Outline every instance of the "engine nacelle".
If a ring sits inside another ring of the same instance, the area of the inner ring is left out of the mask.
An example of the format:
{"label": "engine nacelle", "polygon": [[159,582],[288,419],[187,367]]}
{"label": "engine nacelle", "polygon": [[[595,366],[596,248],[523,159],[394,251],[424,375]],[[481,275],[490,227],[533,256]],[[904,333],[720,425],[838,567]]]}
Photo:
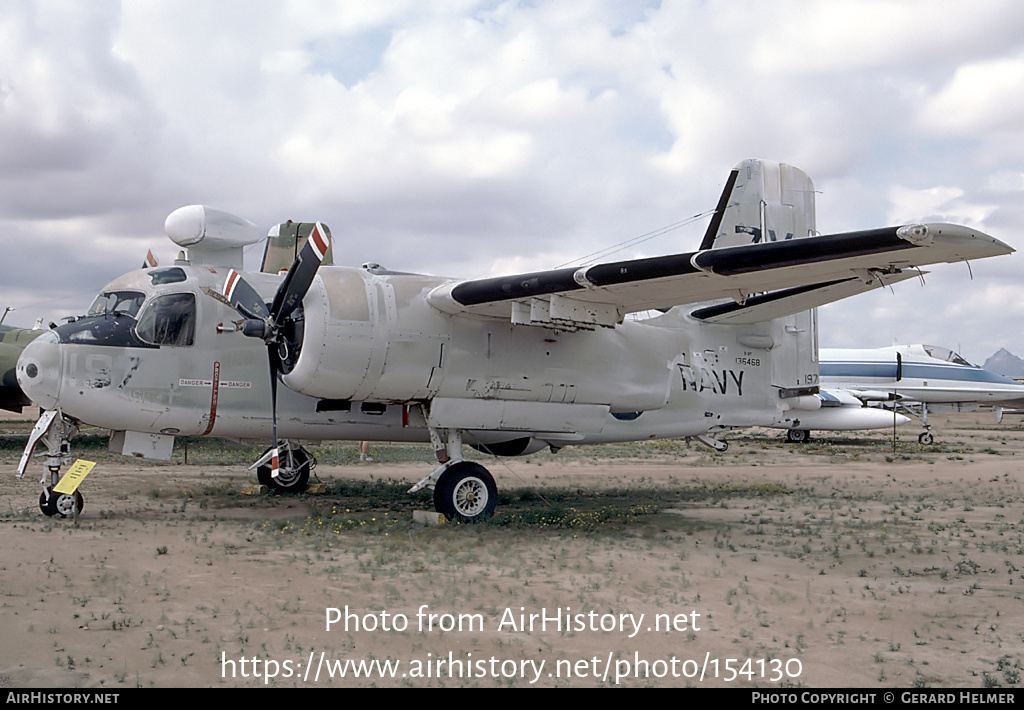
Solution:
{"label": "engine nacelle", "polygon": [[438,279],[411,276],[395,282],[385,281],[364,270],[340,267],[323,267],[303,300],[304,319],[301,349],[292,369],[281,379],[289,388],[309,396],[331,399],[402,401],[428,398],[434,394],[439,381],[444,336],[439,314],[426,304],[421,292],[438,284]]}

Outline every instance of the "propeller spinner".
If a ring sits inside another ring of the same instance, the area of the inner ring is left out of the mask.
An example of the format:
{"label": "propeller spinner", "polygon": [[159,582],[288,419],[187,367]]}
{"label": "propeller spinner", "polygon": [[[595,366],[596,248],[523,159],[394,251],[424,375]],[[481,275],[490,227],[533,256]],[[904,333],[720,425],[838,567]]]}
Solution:
{"label": "propeller spinner", "polygon": [[245,318],[241,331],[247,336],[260,338],[267,344],[271,391],[273,446],[271,453],[271,477],[277,479],[279,475],[279,451],[276,414],[278,377],[290,361],[289,340],[285,335],[286,324],[299,306],[308,291],[330,245],[329,230],[319,222],[314,225],[310,235],[277,291],[269,309],[257,292],[237,271],[231,269],[226,277],[222,294],[234,309]]}

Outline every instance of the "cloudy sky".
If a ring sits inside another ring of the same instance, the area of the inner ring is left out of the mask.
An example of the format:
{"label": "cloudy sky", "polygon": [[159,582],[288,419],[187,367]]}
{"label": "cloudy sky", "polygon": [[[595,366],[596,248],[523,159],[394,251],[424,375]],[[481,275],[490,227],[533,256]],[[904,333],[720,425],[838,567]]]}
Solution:
{"label": "cloudy sky", "polygon": [[[14,308],[3,322],[21,326],[85,310],[103,284],[140,264],[148,248],[168,262],[177,251],[162,233],[165,215],[184,204],[205,203],[239,214],[266,228],[286,219],[326,221],[333,229],[337,264],[375,261],[394,269],[473,278],[556,266],[712,209],[730,169],[743,158],[758,157],[798,165],[816,181],[819,231],[830,233],[926,220],[969,224],[1024,250],[1024,4],[1016,0],[958,2],[610,0],[488,1],[56,0],[3,0],[0,13],[0,223],[4,252],[0,308]],[[1002,346],[1024,356],[1024,255],[972,263],[934,267],[923,287],[917,280],[821,309],[822,345],[860,347],[919,342],[947,345],[980,362]],[[706,218],[611,256],[620,259],[693,250],[700,242]]]}

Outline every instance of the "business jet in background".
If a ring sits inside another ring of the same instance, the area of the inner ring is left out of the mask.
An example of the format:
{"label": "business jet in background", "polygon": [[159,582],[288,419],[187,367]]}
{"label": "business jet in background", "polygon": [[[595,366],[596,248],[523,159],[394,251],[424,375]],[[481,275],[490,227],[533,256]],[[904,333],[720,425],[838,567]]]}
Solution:
{"label": "business jet in background", "polygon": [[[921,444],[932,444],[934,440],[927,420],[928,412],[941,409],[970,407],[971,411],[981,405],[992,405],[997,423],[1001,421],[1003,413],[1024,408],[1024,384],[973,365],[954,351],[938,346],[915,344],[869,349],[820,349],[820,373],[822,389],[849,393],[868,406],[891,408],[910,413],[920,418],[925,430],[918,436]],[[789,437],[791,441],[803,441],[809,437],[809,431],[798,431]]]}

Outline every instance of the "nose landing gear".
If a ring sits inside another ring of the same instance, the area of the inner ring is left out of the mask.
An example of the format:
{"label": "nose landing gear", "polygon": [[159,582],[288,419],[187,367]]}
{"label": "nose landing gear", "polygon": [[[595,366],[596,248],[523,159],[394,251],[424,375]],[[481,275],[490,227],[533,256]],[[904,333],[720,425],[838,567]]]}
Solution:
{"label": "nose landing gear", "polygon": [[82,494],[76,490],[73,494],[57,493],[53,489],[61,479],[60,471],[63,466],[71,462],[71,440],[78,430],[78,422],[67,419],[57,410],[47,410],[41,415],[30,436],[17,471],[17,478],[23,478],[36,446],[41,442],[46,448],[46,458],[45,469],[41,481],[42,490],[39,501],[39,506],[42,513],[49,517],[58,516],[62,518],[71,517],[82,511],[84,504]]}
{"label": "nose landing gear", "polygon": [[84,500],[82,494],[76,490],[74,494],[56,493],[52,488],[48,488],[40,494],[39,506],[44,515],[50,517],[57,516],[61,518],[73,517],[76,513],[80,513],[84,506]]}

